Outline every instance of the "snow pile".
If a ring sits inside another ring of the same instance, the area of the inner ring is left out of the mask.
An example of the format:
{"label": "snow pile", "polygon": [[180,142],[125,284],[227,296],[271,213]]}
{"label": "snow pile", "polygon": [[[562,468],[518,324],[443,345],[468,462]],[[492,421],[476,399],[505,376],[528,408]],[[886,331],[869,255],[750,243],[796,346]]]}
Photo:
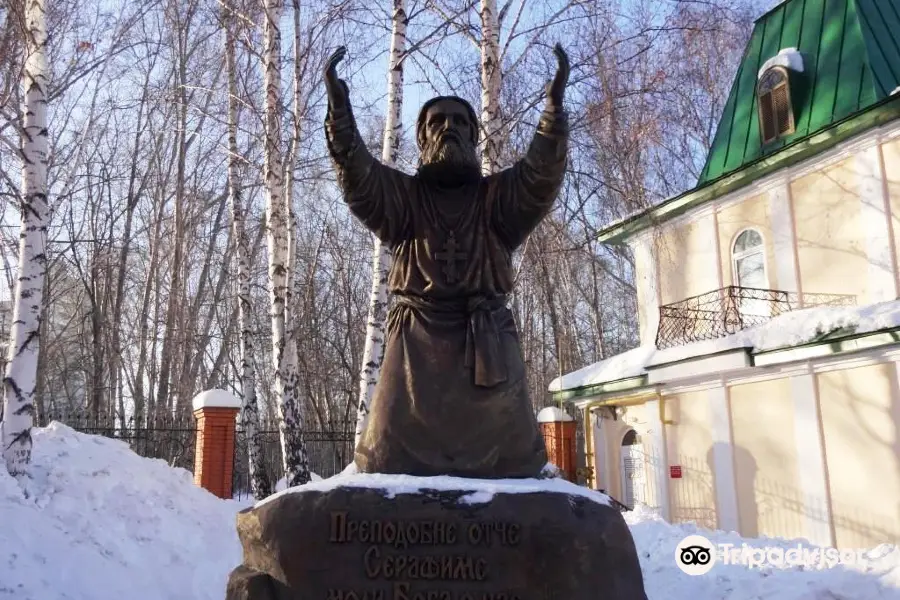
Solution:
{"label": "snow pile", "polygon": [[862,565],[850,566],[840,565],[821,569],[796,566],[765,566],[752,568],[742,564],[724,564],[720,558],[707,574],[691,576],[684,573],[676,566],[675,555],[678,544],[689,535],[701,535],[718,547],[728,544],[739,549],[745,544],[755,551],[778,547],[786,552],[801,545],[807,549],[816,548],[804,540],[788,540],[773,538],[746,539],[733,532],[711,531],[689,524],[669,525],[650,509],[638,506],[635,511],[625,513],[625,519],[631,529],[638,552],[649,600],[679,599],[692,600],[883,600],[900,598],[900,548],[887,544],[865,551]]}
{"label": "snow pile", "polygon": [[330,478],[283,490],[264,499],[255,505],[260,506],[285,494],[313,491],[325,492],[339,488],[358,488],[383,490],[385,497],[392,498],[399,494],[419,493],[424,490],[433,491],[461,491],[468,492],[459,499],[460,503],[475,504],[489,502],[495,494],[502,493],[510,494],[523,493],[549,492],[580,496],[602,504],[610,504],[606,495],[559,478],[539,479],[470,479],[446,476],[422,477],[394,474],[374,474],[356,473],[354,469],[348,468],[344,472]]}
{"label": "snow pile", "polygon": [[780,66],[800,73],[804,72],[804,62],[801,53],[795,48],[787,48],[781,50],[777,55],[767,60],[760,68],[758,72],[758,79],[762,78],[766,71],[775,66]]}
{"label": "snow pile", "polygon": [[241,561],[241,552],[235,528],[236,512],[246,505],[219,499],[195,485],[190,472],[169,467],[164,461],[141,458],[120,441],[79,433],[54,421],[48,428],[33,430],[34,446],[31,478],[17,482],[0,465],[0,596],[26,600],[167,600],[171,599],[222,600],[229,571]]}
{"label": "snow pile", "polygon": [[786,313],[772,319],[765,324],[716,339],[697,342],[660,350],[651,345],[642,346],[555,379],[550,384],[549,391],[554,392],[635,377],[645,373],[646,367],[664,364],[740,348],[748,348],[758,352],[802,345],[826,334],[843,331],[848,335],[859,334],[900,327],[900,300],[862,306],[840,307],[815,307]]}

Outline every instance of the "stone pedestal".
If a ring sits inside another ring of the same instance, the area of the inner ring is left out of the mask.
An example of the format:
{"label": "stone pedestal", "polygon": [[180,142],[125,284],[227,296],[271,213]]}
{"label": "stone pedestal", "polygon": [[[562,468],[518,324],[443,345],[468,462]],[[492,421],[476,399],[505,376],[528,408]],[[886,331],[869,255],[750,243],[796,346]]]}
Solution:
{"label": "stone pedestal", "polygon": [[[525,493],[492,493],[489,480],[481,490],[427,490],[428,480],[422,479],[422,489],[390,495],[386,490],[360,487],[327,488],[328,481],[292,489],[238,514],[238,531],[244,553],[243,564],[231,573],[226,600],[646,600],[639,563],[632,537],[620,513],[603,502],[604,496],[559,480],[538,482]],[[538,490],[544,484],[549,490],[570,486],[575,493]]]}

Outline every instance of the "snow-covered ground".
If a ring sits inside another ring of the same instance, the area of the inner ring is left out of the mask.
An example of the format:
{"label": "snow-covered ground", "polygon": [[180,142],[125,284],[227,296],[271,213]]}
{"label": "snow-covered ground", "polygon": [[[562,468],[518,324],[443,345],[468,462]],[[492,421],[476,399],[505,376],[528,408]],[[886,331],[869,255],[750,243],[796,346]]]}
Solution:
{"label": "snow-covered ground", "polygon": [[234,526],[236,513],[243,505],[234,501],[223,501],[195,485],[190,472],[169,467],[164,461],[145,459],[132,452],[124,442],[80,433],[54,422],[49,427],[35,430],[31,478],[22,486],[0,466],[0,597],[21,600],[163,600],[223,600],[228,573],[242,558]]}
{"label": "snow-covered ground", "polygon": [[[45,429],[36,429],[32,477],[22,485],[0,468],[0,597],[21,600],[222,600],[228,573],[240,560],[240,548],[234,528],[235,513],[247,503],[220,500],[195,486],[189,473],[168,467],[164,462],[140,458],[121,442],[78,433],[56,423]],[[675,564],[675,549],[686,535],[701,534],[718,544],[793,547],[799,542],[780,540],[745,540],[734,534],[706,531],[689,525],[671,526],[648,511],[625,513],[639,549],[649,600],[851,600],[900,599],[900,549],[885,545],[867,552],[868,566],[819,570],[764,568],[717,564],[707,575],[691,576],[681,572]],[[312,487],[328,486],[322,481]]]}

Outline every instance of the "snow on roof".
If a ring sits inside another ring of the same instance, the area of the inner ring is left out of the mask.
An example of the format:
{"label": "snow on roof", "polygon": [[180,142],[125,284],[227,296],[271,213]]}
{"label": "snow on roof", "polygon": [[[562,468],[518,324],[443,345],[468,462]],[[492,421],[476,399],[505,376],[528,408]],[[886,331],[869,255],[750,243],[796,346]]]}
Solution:
{"label": "snow on roof", "polygon": [[561,408],[554,406],[550,406],[542,409],[537,415],[537,419],[538,423],[567,422],[575,420],[563,410]]}
{"label": "snow on roof", "polygon": [[396,474],[372,474],[354,473],[355,469],[348,469],[343,472],[330,478],[290,488],[267,497],[255,505],[259,506],[285,494],[315,491],[325,492],[340,488],[358,488],[382,490],[385,496],[390,499],[400,494],[415,494],[425,490],[450,491],[464,491],[469,492],[458,501],[465,504],[479,504],[489,502],[495,494],[509,494],[549,492],[583,497],[601,504],[609,504],[608,497],[594,490],[580,486],[563,479],[473,479],[445,476],[424,477]]}
{"label": "snow on roof", "polygon": [[574,372],[562,376],[555,379],[550,383],[549,391],[555,392],[609,382],[639,376],[645,372],[644,367],[656,351],[655,346],[641,346],[598,362]]}
{"label": "snow on roof", "polygon": [[641,346],[553,380],[548,388],[551,393],[605,383],[639,376],[646,373],[646,367],[664,364],[741,348],[748,348],[757,352],[801,345],[824,335],[844,329],[859,334],[900,327],[900,300],[855,307],[817,307],[785,313],[760,326],[743,330],[734,334],[716,339],[697,342],[660,350],[651,345]]}
{"label": "snow on roof", "polygon": [[207,407],[228,408],[240,408],[241,404],[241,400],[234,395],[227,391],[219,389],[212,389],[201,392],[195,396],[192,402],[192,409],[196,410]]}
{"label": "snow on roof", "polygon": [[799,51],[795,48],[784,48],[777,55],[767,60],[760,68],[758,72],[758,79],[761,79],[764,73],[769,69],[775,66],[781,66],[797,72],[804,72],[804,63],[803,58]]}

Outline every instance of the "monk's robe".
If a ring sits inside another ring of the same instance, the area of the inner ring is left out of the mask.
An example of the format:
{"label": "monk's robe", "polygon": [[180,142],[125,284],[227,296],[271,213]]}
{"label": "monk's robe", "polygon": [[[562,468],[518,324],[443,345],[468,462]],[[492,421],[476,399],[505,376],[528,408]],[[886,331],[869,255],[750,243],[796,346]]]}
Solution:
{"label": "monk's robe", "polygon": [[530,400],[521,348],[513,316],[506,303],[514,281],[511,255],[551,209],[561,186],[566,166],[568,127],[565,111],[545,110],[526,155],[509,169],[457,187],[439,187],[429,179],[405,174],[376,161],[363,143],[350,111],[326,116],[326,136],[344,198],[351,212],[393,251],[388,285],[394,301],[388,315],[385,352],[366,427],[354,455],[359,472],[409,474],[419,476],[449,475],[474,478],[537,477],[547,463],[547,455]]}

